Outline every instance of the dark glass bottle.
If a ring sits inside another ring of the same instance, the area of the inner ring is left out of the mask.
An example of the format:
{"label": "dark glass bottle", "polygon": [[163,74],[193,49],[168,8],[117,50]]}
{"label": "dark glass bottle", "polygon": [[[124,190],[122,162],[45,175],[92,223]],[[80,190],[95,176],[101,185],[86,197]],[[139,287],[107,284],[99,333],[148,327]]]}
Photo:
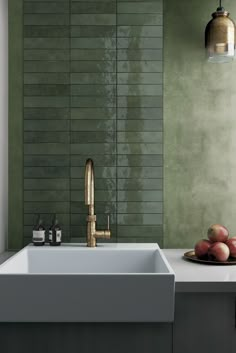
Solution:
{"label": "dark glass bottle", "polygon": [[49,242],[51,246],[57,246],[61,244],[62,232],[62,231],[57,219],[56,214],[55,214],[53,218],[52,224],[49,230]]}
{"label": "dark glass bottle", "polygon": [[37,220],[37,221],[33,229],[33,232],[32,241],[35,246],[41,246],[45,244],[45,229],[43,225],[43,221],[40,216],[39,214]]}

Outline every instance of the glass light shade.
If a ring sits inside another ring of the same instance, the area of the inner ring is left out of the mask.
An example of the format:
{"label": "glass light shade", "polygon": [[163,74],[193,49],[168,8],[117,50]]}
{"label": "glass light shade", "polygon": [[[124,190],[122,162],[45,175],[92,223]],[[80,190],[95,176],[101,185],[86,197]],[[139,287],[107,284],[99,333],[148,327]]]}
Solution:
{"label": "glass light shade", "polygon": [[218,63],[230,62],[234,59],[235,55],[235,39],[236,41],[235,32],[235,25],[233,21],[229,17],[229,12],[225,11],[223,7],[219,7],[212,15],[213,19],[207,24],[205,32],[205,43],[207,58],[209,62]]}

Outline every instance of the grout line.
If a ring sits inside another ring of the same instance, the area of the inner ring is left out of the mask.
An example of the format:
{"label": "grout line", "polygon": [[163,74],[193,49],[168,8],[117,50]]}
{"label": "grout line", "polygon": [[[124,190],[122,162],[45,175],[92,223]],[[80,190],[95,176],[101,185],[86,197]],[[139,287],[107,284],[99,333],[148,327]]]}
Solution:
{"label": "grout line", "polygon": [[[24,219],[25,211],[24,207],[25,203],[24,192],[24,164],[25,160],[24,147],[24,130],[25,126],[24,115],[24,108],[25,110],[24,103],[24,49],[24,38],[25,40],[24,33],[24,21],[25,17],[24,8],[24,1],[22,5],[23,9],[23,13],[22,30],[23,37],[22,56],[22,82],[23,80],[22,85],[22,115],[23,119],[22,124],[22,139],[23,137],[22,146],[22,163],[23,161],[22,170],[22,179],[23,183],[22,198],[23,203],[22,206],[22,217],[23,229],[25,225],[24,223]],[[24,236],[22,236],[22,248],[24,244]]]}
{"label": "grout line", "polygon": [[70,83],[69,81],[70,89],[69,87],[70,91],[69,112],[69,156],[68,154],[69,162],[69,236],[69,241],[70,243],[71,235],[71,222],[72,224],[71,215],[72,215],[71,210],[71,203],[72,205],[71,198],[71,191],[72,187],[71,182],[71,139],[71,94],[71,77],[72,79],[71,72],[71,0],[69,0],[69,65]]}
{"label": "grout line", "polygon": [[117,145],[118,137],[118,121],[117,123],[118,117],[118,70],[117,66],[118,60],[118,50],[117,46],[118,42],[118,25],[117,20],[118,0],[116,0],[116,30],[115,28],[116,34],[116,61],[115,65],[116,73],[116,121],[115,125],[116,133],[116,214],[115,218],[116,234],[116,242],[118,242],[118,215],[117,217],[118,211],[118,149]]}
{"label": "grout line", "polygon": [[[162,210],[163,208],[162,217],[162,223],[163,243],[163,247],[165,247],[165,236],[164,238],[165,232],[165,220],[164,215],[165,203],[164,198],[165,184],[164,179],[165,173],[164,164],[165,150],[164,137],[165,133],[164,122],[164,49],[165,45],[164,40],[164,25],[163,27],[162,46],[163,46],[162,57],[162,80],[163,84],[162,93],[162,129],[163,133],[162,152],[163,169],[162,172],[162,191],[163,195],[162,202]],[[162,7],[163,9],[162,13],[163,21],[163,25],[165,20],[164,17],[164,0],[160,0],[162,1]],[[173,334],[173,324],[172,326],[172,336]]]}

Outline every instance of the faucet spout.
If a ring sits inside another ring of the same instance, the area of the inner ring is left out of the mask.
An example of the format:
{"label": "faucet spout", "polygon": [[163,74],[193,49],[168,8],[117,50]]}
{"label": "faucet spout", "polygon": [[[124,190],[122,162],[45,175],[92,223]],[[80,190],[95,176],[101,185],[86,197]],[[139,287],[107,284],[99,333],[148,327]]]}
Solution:
{"label": "faucet spout", "polygon": [[85,174],[85,205],[90,205],[88,206],[94,205],[94,169],[93,160],[91,159],[87,159],[86,163]]}
{"label": "faucet spout", "polygon": [[109,216],[108,219],[108,229],[106,230],[102,230],[100,231],[96,230],[96,216],[94,213],[94,167],[93,160],[91,159],[87,159],[85,169],[85,205],[89,206],[88,214],[87,219],[87,246],[90,247],[96,247],[96,239],[99,238],[104,238],[108,239],[111,237],[111,233],[109,229]]}

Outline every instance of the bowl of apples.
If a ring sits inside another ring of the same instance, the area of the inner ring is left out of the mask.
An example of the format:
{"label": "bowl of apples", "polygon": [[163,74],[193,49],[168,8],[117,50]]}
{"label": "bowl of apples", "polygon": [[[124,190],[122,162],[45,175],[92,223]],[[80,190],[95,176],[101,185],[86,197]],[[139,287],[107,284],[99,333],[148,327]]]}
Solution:
{"label": "bowl of apples", "polygon": [[209,227],[207,234],[208,239],[202,239],[197,242],[195,246],[194,250],[186,252],[184,255],[185,259],[201,263],[221,265],[232,265],[236,264],[236,236],[232,237],[229,237],[229,232],[227,228],[219,224],[214,224]]}

